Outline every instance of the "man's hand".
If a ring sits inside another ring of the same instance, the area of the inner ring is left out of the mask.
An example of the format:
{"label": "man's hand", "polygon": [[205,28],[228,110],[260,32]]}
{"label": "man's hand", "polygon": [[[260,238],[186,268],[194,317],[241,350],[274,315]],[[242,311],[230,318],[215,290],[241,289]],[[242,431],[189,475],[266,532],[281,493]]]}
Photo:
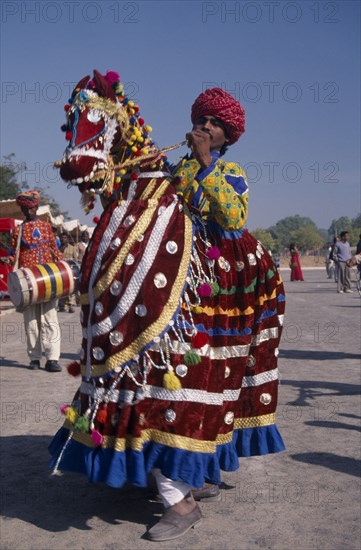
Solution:
{"label": "man's hand", "polygon": [[201,130],[196,129],[186,134],[187,144],[192,150],[193,156],[200,164],[202,169],[206,168],[212,163],[212,159],[210,151],[211,145],[211,135],[207,131]]}

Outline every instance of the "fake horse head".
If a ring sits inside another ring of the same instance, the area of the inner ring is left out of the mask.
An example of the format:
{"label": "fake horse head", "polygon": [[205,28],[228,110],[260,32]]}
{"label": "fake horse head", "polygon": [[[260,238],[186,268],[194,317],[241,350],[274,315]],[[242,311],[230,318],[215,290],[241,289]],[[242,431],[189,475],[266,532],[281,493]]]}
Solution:
{"label": "fake horse head", "polygon": [[93,207],[96,194],[103,194],[104,198],[109,198],[119,185],[121,178],[126,175],[135,177],[131,173],[141,158],[152,156],[158,151],[149,136],[152,127],[144,126],[144,121],[139,114],[139,107],[127,98],[117,73],[109,72],[104,76],[94,69],[94,77],[85,76],[76,86],[68,103],[65,107],[67,122],[62,128],[69,143],[64,153],[62,161],[56,164],[60,169],[60,174],[63,180],[70,185],[76,185],[83,194],[86,213]]}

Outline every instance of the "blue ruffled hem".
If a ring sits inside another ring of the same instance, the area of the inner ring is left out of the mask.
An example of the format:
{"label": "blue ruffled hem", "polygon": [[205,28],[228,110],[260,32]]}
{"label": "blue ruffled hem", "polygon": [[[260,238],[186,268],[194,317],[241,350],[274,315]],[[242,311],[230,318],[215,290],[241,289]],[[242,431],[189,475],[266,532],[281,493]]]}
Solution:
{"label": "blue ruffled hem", "polygon": [[[68,443],[59,466],[59,470],[76,472],[85,474],[90,482],[101,482],[116,488],[121,487],[127,482],[140,487],[147,487],[147,474],[154,468],[160,468],[163,474],[170,479],[184,482],[194,487],[202,487],[205,481],[219,485],[221,481],[221,470],[228,471],[236,471],[239,466],[239,457],[247,457],[279,452],[286,448],[275,424],[263,427],[235,430],[231,442],[217,447],[217,452],[212,454],[192,452],[169,447],[153,442],[149,442],[145,444],[142,452],[132,450],[120,451],[99,447],[91,448],[73,440]],[[49,447],[49,451],[53,456],[49,467],[54,467],[69,434],[67,428],[60,428]]]}

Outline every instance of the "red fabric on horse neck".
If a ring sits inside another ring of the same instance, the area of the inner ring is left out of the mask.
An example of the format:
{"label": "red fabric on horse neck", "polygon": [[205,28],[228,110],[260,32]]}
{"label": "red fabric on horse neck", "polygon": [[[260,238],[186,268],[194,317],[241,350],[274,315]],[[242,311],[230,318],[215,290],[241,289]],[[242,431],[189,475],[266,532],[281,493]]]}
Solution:
{"label": "red fabric on horse neck", "polygon": [[226,132],[229,139],[229,144],[235,143],[245,131],[245,111],[238,101],[234,99],[231,95],[220,88],[213,88],[206,90],[198,96],[192,107],[191,118],[193,125],[201,117],[205,115],[211,115],[216,117],[222,121],[225,127]]}

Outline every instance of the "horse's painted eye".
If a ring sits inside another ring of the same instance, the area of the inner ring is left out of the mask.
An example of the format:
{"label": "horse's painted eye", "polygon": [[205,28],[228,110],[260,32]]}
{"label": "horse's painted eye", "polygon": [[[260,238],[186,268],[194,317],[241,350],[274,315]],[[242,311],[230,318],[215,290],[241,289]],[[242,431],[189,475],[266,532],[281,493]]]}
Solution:
{"label": "horse's painted eye", "polygon": [[87,112],[87,117],[90,122],[95,123],[99,122],[101,119],[101,117],[99,111],[95,110],[91,110]]}

